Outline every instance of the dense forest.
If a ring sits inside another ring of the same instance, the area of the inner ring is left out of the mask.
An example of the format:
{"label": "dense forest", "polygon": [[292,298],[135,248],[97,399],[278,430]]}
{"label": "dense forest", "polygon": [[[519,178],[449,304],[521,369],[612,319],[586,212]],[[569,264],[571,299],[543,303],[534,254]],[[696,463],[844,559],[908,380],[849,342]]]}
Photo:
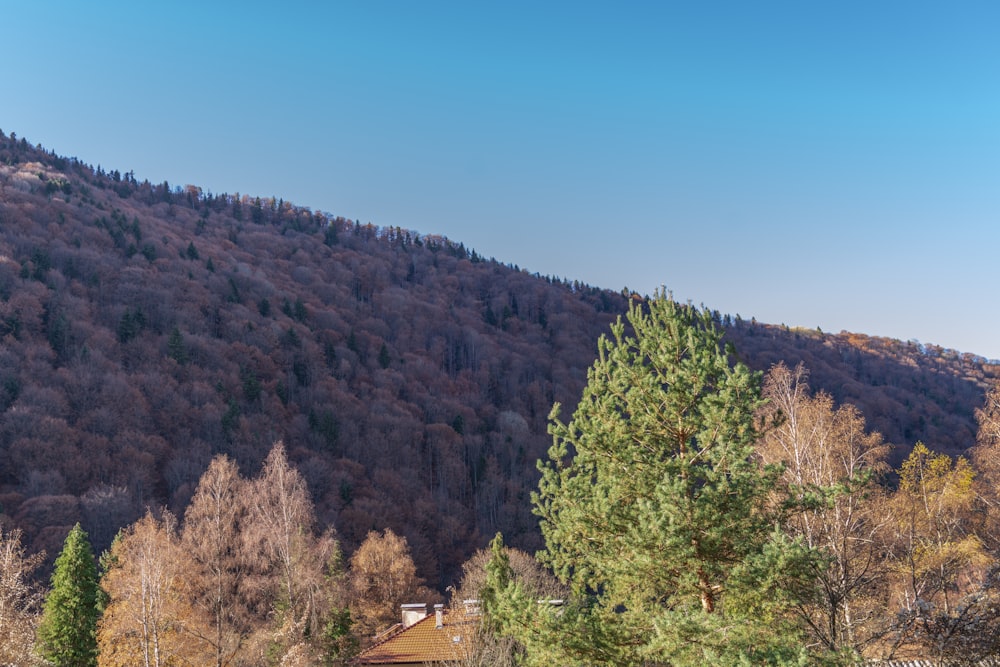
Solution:
{"label": "dense forest", "polygon": [[[552,443],[546,429],[553,402],[572,412],[596,354],[598,338],[638,295],[540,275],[484,256],[449,238],[344,219],[270,197],[212,193],[191,185],[154,184],[57,154],[0,132],[0,516],[4,527],[21,529],[27,552],[46,551],[49,568],[71,528],[79,521],[99,554],[119,530],[158,506],[182,517],[212,459],[226,454],[246,477],[256,476],[275,442],[284,441],[289,459],[305,478],[320,526],[332,528],[349,555],[374,531],[390,529],[407,540],[419,573],[438,590],[454,582],[462,563],[499,530],[510,544],[532,552],[542,544],[529,498],[539,479],[536,463]],[[969,354],[906,342],[769,325],[736,315],[713,313],[744,363],[763,371],[780,361],[809,368],[811,387],[852,405],[895,447],[888,458],[895,467],[918,441],[952,455],[975,444],[975,413],[1000,366]]]}
{"label": "dense forest", "polygon": [[506,564],[501,535],[496,538],[481,594],[489,628],[516,644],[507,654],[526,667],[612,665],[637,667],[723,665],[843,665],[927,664],[957,666],[992,664],[1000,653],[1000,525],[997,521],[1000,451],[1000,385],[993,385],[976,415],[977,441],[966,457],[933,452],[919,442],[894,471],[887,461],[890,448],[878,432],[871,432],[854,404],[837,405],[827,392],[812,392],[805,367],[776,364],[766,374],[762,391],[748,367],[733,363],[710,313],[657,295],[628,309],[629,334],[619,321],[601,341],[580,402],[570,421],[553,418],[553,444],[533,501],[546,545],[535,557],[572,591],[557,605],[544,603]]}

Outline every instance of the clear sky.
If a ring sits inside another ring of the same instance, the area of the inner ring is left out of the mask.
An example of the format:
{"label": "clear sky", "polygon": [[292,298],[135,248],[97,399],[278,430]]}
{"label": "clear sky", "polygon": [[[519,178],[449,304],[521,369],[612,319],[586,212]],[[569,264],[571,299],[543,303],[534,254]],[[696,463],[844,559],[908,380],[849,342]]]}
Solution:
{"label": "clear sky", "polygon": [[678,298],[764,322],[910,339],[1000,359],[1000,80],[1000,3],[895,1],[485,2],[454,1],[264,2],[0,2],[4,64],[0,79],[0,129],[106,169],[133,170],[139,179],[278,198],[352,219],[445,235],[487,256],[546,275],[649,294],[663,284]]}

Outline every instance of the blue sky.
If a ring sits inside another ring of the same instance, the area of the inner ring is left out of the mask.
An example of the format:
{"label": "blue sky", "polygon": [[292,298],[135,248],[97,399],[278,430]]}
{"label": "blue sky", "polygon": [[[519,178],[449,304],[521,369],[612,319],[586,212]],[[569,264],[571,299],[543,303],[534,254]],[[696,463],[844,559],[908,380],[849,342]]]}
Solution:
{"label": "blue sky", "polygon": [[1000,6],[994,2],[433,2],[182,2],[4,2],[4,67],[0,87],[0,128],[69,156],[159,182],[276,197],[352,219],[445,235],[501,262],[594,285],[650,293],[663,284],[679,298],[765,322],[911,339],[1000,359],[997,255],[1000,239]]}

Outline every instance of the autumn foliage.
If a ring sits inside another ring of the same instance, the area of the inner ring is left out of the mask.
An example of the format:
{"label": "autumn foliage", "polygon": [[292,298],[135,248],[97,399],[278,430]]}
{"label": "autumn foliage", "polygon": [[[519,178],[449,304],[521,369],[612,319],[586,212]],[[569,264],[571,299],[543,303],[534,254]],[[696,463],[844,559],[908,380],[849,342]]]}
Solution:
{"label": "autumn foliage", "polygon": [[[0,520],[29,562],[35,581],[45,581],[71,527],[80,522],[97,552],[121,553],[106,582],[112,588],[136,576],[174,582],[169,570],[155,576],[135,560],[147,538],[193,563],[181,589],[159,598],[121,598],[101,631],[128,638],[129,655],[169,655],[176,637],[197,635],[209,665],[240,655],[323,650],[345,645],[343,628],[353,625],[375,632],[391,615],[357,596],[365,586],[349,579],[349,563],[368,539],[398,538],[427,589],[441,592],[461,576],[463,562],[500,530],[512,546],[534,553],[543,543],[528,501],[548,446],[547,415],[557,401],[572,411],[596,354],[596,339],[636,296],[549,277],[483,257],[459,242],[396,227],[379,227],[263,197],[157,184],[57,155],[0,131]],[[854,491],[800,522],[819,544],[869,533],[843,550],[842,563],[858,575],[856,587],[831,587],[829,604],[802,613],[830,630],[819,641],[841,642],[850,625],[855,647],[883,642],[886,630],[872,620],[885,580],[902,581],[903,562],[879,560],[878,571],[853,566],[872,549],[906,560],[907,548],[856,501],[892,492],[903,475],[881,475],[886,467],[899,470],[917,441],[954,462],[973,445],[972,505],[959,505],[987,523],[954,520],[954,540],[970,557],[945,586],[928,579],[920,590],[944,589],[951,613],[984,578],[968,530],[990,556],[1000,553],[996,488],[995,392],[983,400],[999,369],[987,360],[929,345],[768,325],[726,314],[710,313],[749,368],[805,365],[816,393],[807,419],[856,437]],[[846,505],[855,521],[835,530],[827,521]],[[126,618],[146,618],[146,636],[123,630]],[[906,503],[892,503],[896,526]],[[923,525],[910,513],[914,537]]]}
{"label": "autumn foliage", "polygon": [[104,560],[102,587],[109,598],[99,630],[100,665],[212,665],[261,664],[284,655],[308,656],[312,664],[341,657],[343,644],[332,643],[328,626],[340,618],[346,601],[336,542],[329,533],[317,533],[313,506],[300,474],[288,464],[282,443],[275,444],[257,478],[244,479],[226,456],[216,457],[202,477],[181,527],[167,510],[159,518],[150,513],[120,533]]}
{"label": "autumn foliage", "polygon": [[553,400],[566,400],[580,388],[599,331],[625,301],[619,294],[546,278],[488,260],[445,238],[347,220],[280,201],[153,184],[50,154],[12,137],[0,136],[0,445],[0,501],[30,550],[57,554],[67,528],[81,521],[99,552],[107,548],[118,529],[143,516],[146,506],[165,506],[182,517],[209,462],[223,453],[243,471],[257,471],[275,440],[283,440],[309,488],[320,527],[335,526],[347,551],[356,549],[372,528],[389,528],[407,539],[415,562],[434,587],[444,588],[468,556],[499,528],[526,548],[538,544],[537,527],[521,500],[537,480],[534,462],[546,447],[545,418]]}

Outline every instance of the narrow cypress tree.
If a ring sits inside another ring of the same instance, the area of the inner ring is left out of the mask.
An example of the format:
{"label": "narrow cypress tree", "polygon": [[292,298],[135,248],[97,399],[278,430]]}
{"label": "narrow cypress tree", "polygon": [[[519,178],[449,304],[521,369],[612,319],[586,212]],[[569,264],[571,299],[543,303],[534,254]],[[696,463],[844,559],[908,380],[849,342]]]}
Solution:
{"label": "narrow cypress tree", "polygon": [[45,601],[42,619],[38,628],[38,639],[37,650],[44,659],[57,667],[94,667],[97,663],[97,650],[96,631],[99,616],[98,605],[98,580],[95,562],[87,535],[78,522],[66,538],[63,549],[55,563],[55,569],[51,579],[51,590]]}
{"label": "narrow cypress tree", "polygon": [[176,325],[171,332],[168,339],[168,354],[180,365],[184,365],[188,360],[188,355],[182,334]]}

